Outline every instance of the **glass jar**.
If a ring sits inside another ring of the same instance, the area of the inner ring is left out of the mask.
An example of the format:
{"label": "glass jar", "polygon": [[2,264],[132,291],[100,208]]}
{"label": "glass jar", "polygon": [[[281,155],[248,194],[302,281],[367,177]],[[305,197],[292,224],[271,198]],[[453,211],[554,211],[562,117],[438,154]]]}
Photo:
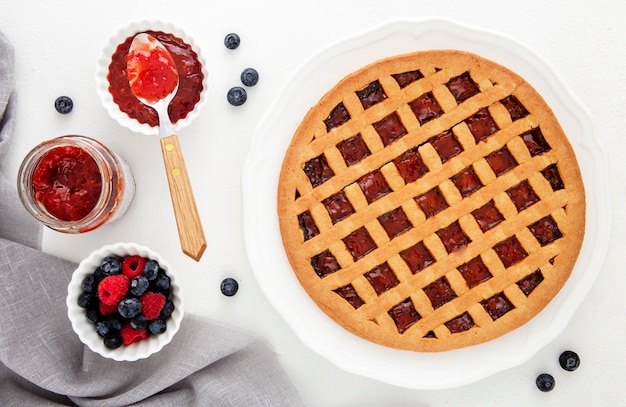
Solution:
{"label": "glass jar", "polygon": [[97,140],[85,136],[67,135],[44,141],[29,152],[21,164],[18,174],[18,193],[23,204],[27,211],[46,226],[57,231],[67,233],[84,233],[120,218],[131,204],[135,191],[135,182],[129,166],[124,160]]}

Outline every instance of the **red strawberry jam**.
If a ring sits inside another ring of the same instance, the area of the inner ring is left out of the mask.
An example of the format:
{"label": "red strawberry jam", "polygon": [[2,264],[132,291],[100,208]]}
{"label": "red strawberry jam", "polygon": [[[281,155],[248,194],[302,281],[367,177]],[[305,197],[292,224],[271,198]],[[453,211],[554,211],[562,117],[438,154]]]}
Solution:
{"label": "red strawberry jam", "polygon": [[102,178],[97,163],[91,155],[81,148],[73,146],[55,147],[44,155],[36,166],[32,176],[32,182],[35,199],[43,205],[52,216],[64,221],[76,221],[82,219],[90,213],[100,198],[102,187]]}

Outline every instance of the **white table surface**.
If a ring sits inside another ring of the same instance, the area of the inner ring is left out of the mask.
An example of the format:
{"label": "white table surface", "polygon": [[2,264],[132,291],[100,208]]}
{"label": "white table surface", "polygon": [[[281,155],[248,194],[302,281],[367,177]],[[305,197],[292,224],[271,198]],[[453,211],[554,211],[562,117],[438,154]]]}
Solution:
{"label": "white table surface", "polygon": [[[74,236],[44,231],[43,250],[77,262],[99,246],[117,241],[134,241],[160,252],[180,273],[188,311],[229,322],[265,336],[275,348],[282,364],[308,406],[373,406],[390,405],[423,406],[536,406],[624,405],[623,379],[626,375],[626,282],[621,238],[626,232],[626,220],[620,204],[626,199],[626,171],[619,165],[626,153],[624,138],[626,99],[626,2],[603,0],[591,2],[550,1],[499,2],[479,1],[346,1],[312,0],[305,2],[282,0],[219,2],[183,1],[19,1],[0,0],[0,29],[16,47],[17,124],[9,160],[0,164],[7,175],[15,176],[22,158],[37,143],[63,134],[81,134],[98,138],[129,161],[137,183],[137,195],[125,218],[84,235]],[[241,173],[253,132],[286,79],[314,53],[343,38],[396,18],[446,17],[476,27],[495,30],[523,43],[546,60],[587,108],[611,163],[612,238],[607,259],[598,279],[563,333],[523,364],[461,388],[427,391],[401,388],[345,372],[306,347],[265,298],[254,277],[246,255],[243,238]],[[94,75],[96,58],[110,36],[129,22],[156,17],[173,23],[192,35],[207,61],[212,87],[202,114],[179,134],[209,245],[200,262],[191,261],[180,249],[157,137],[135,134],[120,126],[107,115],[96,93]],[[249,91],[247,104],[235,109],[226,102],[226,91],[239,83],[239,73],[249,65],[260,72],[260,83]],[[581,367],[571,374],[558,367],[557,356],[564,349],[576,350],[582,358]],[[558,386],[548,394],[535,389],[535,377],[542,371],[554,374]],[[240,293],[228,299],[219,292],[219,282],[230,275],[240,282]],[[52,107],[56,96],[69,95],[76,103],[70,115],[60,115]],[[241,47],[233,52],[224,48],[223,37],[229,32],[237,32],[242,37]]]}

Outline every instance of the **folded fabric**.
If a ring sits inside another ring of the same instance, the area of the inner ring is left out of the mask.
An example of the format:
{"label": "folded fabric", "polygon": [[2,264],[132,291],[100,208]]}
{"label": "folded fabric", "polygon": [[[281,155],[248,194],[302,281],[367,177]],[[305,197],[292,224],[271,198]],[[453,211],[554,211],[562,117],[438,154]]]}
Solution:
{"label": "folded fabric", "polygon": [[[65,301],[69,281],[76,264],[39,251],[41,228],[20,206],[14,185],[0,173],[0,304],[0,406],[61,405],[106,406],[300,406],[302,401],[280,364],[271,347],[264,339],[219,322],[187,313],[176,336],[164,349],[146,359],[133,362],[118,362],[104,358],[90,350],[80,342],[68,319]],[[5,36],[0,33],[0,169],[13,130],[12,91],[14,54]]]}

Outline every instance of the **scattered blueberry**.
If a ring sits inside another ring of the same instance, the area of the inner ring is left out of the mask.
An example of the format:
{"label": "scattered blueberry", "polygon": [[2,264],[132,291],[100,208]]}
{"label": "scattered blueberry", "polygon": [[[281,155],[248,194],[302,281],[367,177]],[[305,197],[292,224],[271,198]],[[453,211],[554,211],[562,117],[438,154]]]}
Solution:
{"label": "scattered blueberry", "polygon": [[227,95],[227,99],[230,104],[234,106],[238,106],[242,105],[246,102],[247,98],[247,92],[242,87],[236,86],[238,87],[233,87],[228,91]]}
{"label": "scattered blueberry", "polygon": [[232,50],[238,48],[239,44],[240,46],[240,40],[241,42],[239,35],[235,33],[230,33],[225,36],[224,40],[224,44],[227,48]]}
{"label": "scattered blueberry", "polygon": [[169,317],[173,312],[175,307],[174,306],[173,302],[170,300],[166,300],[166,301],[160,313],[160,317],[165,318]]}
{"label": "scattered blueberry", "polygon": [[121,300],[118,306],[118,311],[121,316],[125,318],[130,319],[135,317],[141,313],[142,309],[141,302],[136,298],[126,298]]}
{"label": "scattered blueberry", "polygon": [[73,108],[73,102],[71,98],[67,96],[59,96],[55,101],[55,108],[59,113],[63,114],[67,114],[71,112]]}
{"label": "scattered blueberry", "polygon": [[152,281],[157,277],[159,270],[159,265],[157,261],[153,260],[149,260],[145,263],[144,268],[142,274],[148,279],[146,280]]}
{"label": "scattered blueberry", "polygon": [[548,392],[554,389],[555,385],[555,380],[553,376],[547,373],[541,373],[536,379],[536,385],[539,390],[543,392]]}
{"label": "scattered blueberry", "polygon": [[100,267],[105,275],[113,275],[121,273],[121,260],[116,257],[110,256],[104,258],[102,262]]}
{"label": "scattered blueberry", "polygon": [[238,288],[238,283],[235,279],[231,278],[226,278],[221,282],[220,287],[221,291],[223,295],[228,296],[233,296],[237,293],[239,286]]}
{"label": "scattered blueberry", "polygon": [[142,295],[146,292],[149,287],[149,281],[145,276],[141,275],[134,278],[130,281],[130,291],[133,295],[138,297]]}
{"label": "scattered blueberry", "polygon": [[104,345],[109,349],[114,349],[118,348],[122,345],[122,341],[120,336],[118,335],[113,335],[115,336],[110,336],[105,338],[104,341]]}
{"label": "scattered blueberry", "polygon": [[164,320],[159,318],[156,319],[152,320],[148,323],[148,330],[153,334],[160,334],[166,331],[166,324]]}
{"label": "scattered blueberry", "polygon": [[580,359],[577,353],[567,350],[562,353],[559,357],[559,363],[562,368],[567,371],[574,371],[579,367],[580,363]]}
{"label": "scattered blueberry", "polygon": [[148,322],[146,318],[142,315],[138,315],[130,321],[129,325],[130,325],[133,330],[139,331],[144,330],[146,327]]}
{"label": "scattered blueberry", "polygon": [[257,71],[253,68],[247,68],[242,71],[242,72],[240,77],[243,84],[250,87],[256,85],[259,79],[259,75]]}
{"label": "scattered blueberry", "polygon": [[110,330],[108,326],[105,321],[101,321],[96,324],[96,331],[98,335],[104,338],[108,336],[109,336]]}

